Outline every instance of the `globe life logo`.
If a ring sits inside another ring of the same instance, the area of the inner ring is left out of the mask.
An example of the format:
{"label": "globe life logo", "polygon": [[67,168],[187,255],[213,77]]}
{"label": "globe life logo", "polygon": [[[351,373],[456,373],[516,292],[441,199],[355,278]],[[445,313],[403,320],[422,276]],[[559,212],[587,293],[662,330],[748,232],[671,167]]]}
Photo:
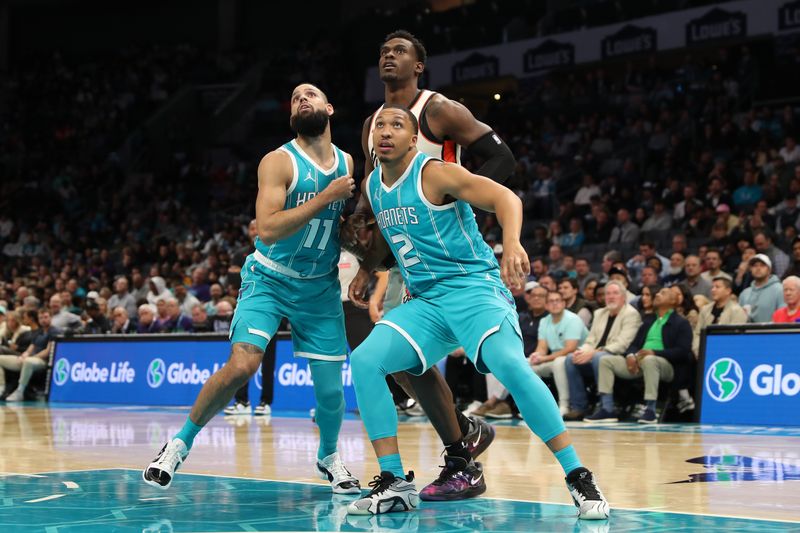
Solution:
{"label": "globe life logo", "polygon": [[761,396],[766,396],[770,395],[777,396],[781,395],[790,396],[794,396],[800,393],[800,376],[796,373],[784,373],[782,364],[770,365],[766,364],[762,364],[755,367],[750,376],[749,383],[750,387],[754,394]]}
{"label": "globe life logo", "polygon": [[165,364],[163,360],[157,357],[156,359],[152,360],[148,366],[147,375],[147,383],[152,388],[158,388],[163,383],[165,374]]}
{"label": "globe life logo", "polygon": [[[285,363],[279,367],[277,374],[279,384],[282,386],[313,386],[314,384],[310,368],[307,363],[304,367],[300,367],[297,363]],[[343,386],[347,387],[352,386],[352,375],[350,365],[345,362],[342,367],[342,378]]]}
{"label": "globe life logo", "polygon": [[[785,372],[782,364],[759,364],[751,371],[748,382],[751,392],[757,396],[795,396],[800,394],[800,374],[792,372]],[[728,358],[722,358],[715,361],[708,369],[705,379],[706,390],[713,399],[719,402],[727,402],[734,399],[740,391],[744,382],[741,366],[735,360]]]}
{"label": "globe life logo", "polygon": [[705,377],[705,383],[708,394],[714,399],[720,402],[727,402],[735,398],[740,391],[743,383],[743,373],[741,367],[735,360],[728,358],[721,358],[714,362],[709,368]]}
{"label": "globe life logo", "polygon": [[159,388],[165,381],[171,385],[201,385],[205,383],[213,373],[217,371],[220,367],[220,363],[215,363],[212,369],[201,368],[194,363],[187,367],[183,362],[173,363],[167,366],[163,359],[157,358],[152,360],[148,366],[147,377],[148,385],[152,388]]}
{"label": "globe life logo", "polygon": [[56,364],[54,370],[54,383],[58,386],[62,386],[68,381],[69,377],[70,363],[66,358],[61,358]]}

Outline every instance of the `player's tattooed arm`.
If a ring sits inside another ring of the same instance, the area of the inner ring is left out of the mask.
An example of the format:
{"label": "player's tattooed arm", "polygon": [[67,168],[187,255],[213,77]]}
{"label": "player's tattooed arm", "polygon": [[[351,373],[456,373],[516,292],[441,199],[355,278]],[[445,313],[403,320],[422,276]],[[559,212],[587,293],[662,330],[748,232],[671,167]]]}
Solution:
{"label": "player's tattooed arm", "polygon": [[281,150],[275,150],[264,157],[258,167],[258,178],[259,190],[256,202],[256,215],[258,234],[263,243],[268,245],[295,233],[331,203],[338,200],[344,200],[351,197],[355,186],[352,174],[352,158],[350,161],[349,174],[335,179],[317,196],[295,208],[284,209],[287,191],[293,177],[293,168],[288,154]]}

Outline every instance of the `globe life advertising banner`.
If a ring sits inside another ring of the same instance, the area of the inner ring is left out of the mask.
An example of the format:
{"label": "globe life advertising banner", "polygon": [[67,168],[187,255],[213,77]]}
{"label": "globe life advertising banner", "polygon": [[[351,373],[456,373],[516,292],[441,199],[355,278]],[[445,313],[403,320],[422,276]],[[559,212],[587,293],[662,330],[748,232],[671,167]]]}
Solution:
{"label": "globe life advertising banner", "polygon": [[789,333],[785,328],[780,331],[747,331],[736,334],[731,332],[710,330],[706,335],[703,367],[697,370],[703,374],[698,376],[702,390],[700,422],[708,424],[738,424],[772,426],[800,426],[800,359],[797,348],[800,343],[800,329]]}
{"label": "globe life advertising banner", "polygon": [[[162,336],[156,338],[138,337],[122,340],[117,337],[100,340],[81,341],[79,338],[56,342],[50,384],[50,402],[106,403],[151,406],[185,406],[192,405],[202,386],[229,358],[230,344],[227,338],[216,336],[200,340],[189,337],[174,341]],[[275,372],[273,377],[274,395],[272,406],[273,410],[308,410],[315,406],[313,383],[307,359],[294,357],[291,339],[287,336],[277,340]],[[357,406],[348,362],[344,362],[342,374],[347,410],[353,410]],[[260,369],[249,381],[249,398],[252,405],[259,405],[264,377]]]}

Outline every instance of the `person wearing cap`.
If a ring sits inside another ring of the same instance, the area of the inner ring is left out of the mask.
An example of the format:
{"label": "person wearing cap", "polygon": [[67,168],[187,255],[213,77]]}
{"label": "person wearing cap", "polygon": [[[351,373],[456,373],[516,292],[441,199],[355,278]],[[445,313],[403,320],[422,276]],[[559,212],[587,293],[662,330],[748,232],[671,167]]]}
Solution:
{"label": "person wearing cap", "polygon": [[111,329],[111,324],[107,317],[102,312],[97,299],[86,298],[85,307],[85,311],[89,318],[84,328],[84,333],[91,334],[101,334],[108,333]]}
{"label": "person wearing cap", "polygon": [[566,357],[565,365],[568,379],[569,391],[569,412],[564,415],[564,420],[581,420],[588,406],[585,378],[591,376],[597,381],[601,357],[612,355],[622,355],[627,347],[632,343],[642,321],[638,311],[625,301],[626,289],[621,282],[612,280],[605,286],[605,298],[606,306],[595,311],[591,329],[583,344],[574,352]]}
{"label": "person wearing cap", "polygon": [[783,290],[779,278],[772,273],[772,262],[766,254],[757,254],[750,261],[750,271],[753,278],[752,284],[742,292],[739,298],[739,303],[748,313],[750,321],[756,323],[767,323],[771,321],[774,312],[784,305]]}
{"label": "person wearing cap", "polygon": [[639,298],[629,290],[630,282],[626,272],[622,268],[616,267],[612,267],[608,272],[608,277],[609,281],[618,281],[626,288],[626,297],[625,299],[627,303],[633,303]]}
{"label": "person wearing cap", "polygon": [[725,224],[728,236],[732,233],[739,227],[740,221],[738,216],[731,214],[731,210],[729,205],[725,203],[720,203],[716,208],[717,218],[718,222]]}
{"label": "person wearing cap", "polygon": [[796,323],[800,322],[800,277],[794,276],[789,276],[782,282],[783,290],[783,295],[786,306],[780,308],[773,313],[772,322],[777,323]]}

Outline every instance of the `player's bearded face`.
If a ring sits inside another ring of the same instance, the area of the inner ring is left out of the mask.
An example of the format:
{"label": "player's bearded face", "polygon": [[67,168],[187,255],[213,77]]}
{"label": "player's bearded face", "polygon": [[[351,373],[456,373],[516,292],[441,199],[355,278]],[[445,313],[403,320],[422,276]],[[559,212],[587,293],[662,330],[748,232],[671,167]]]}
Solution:
{"label": "player's bearded face", "polygon": [[323,134],[329,122],[329,116],[326,110],[315,110],[311,112],[303,113],[297,113],[291,116],[290,121],[290,127],[294,133],[308,137],[316,137]]}

